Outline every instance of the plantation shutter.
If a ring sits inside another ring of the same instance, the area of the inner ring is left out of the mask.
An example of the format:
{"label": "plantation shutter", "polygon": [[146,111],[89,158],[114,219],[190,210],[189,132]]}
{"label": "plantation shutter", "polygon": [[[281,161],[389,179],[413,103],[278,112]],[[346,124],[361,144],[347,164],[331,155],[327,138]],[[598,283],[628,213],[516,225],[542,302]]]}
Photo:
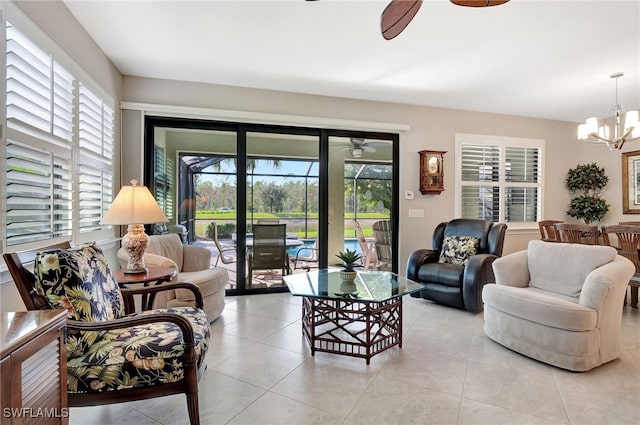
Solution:
{"label": "plantation shutter", "polygon": [[536,185],[540,180],[540,149],[534,148],[506,147],[505,152],[505,198],[504,202],[505,214],[505,219],[507,222],[514,221],[519,222],[534,221],[538,221],[538,200],[540,190]]}
{"label": "plantation shutter", "polygon": [[461,218],[486,219],[495,222],[499,221],[500,193],[499,181],[500,177],[500,146],[463,144],[461,148]]}
{"label": "plantation shutter", "polygon": [[6,22],[6,97],[7,125],[6,228],[7,246],[64,237],[68,239],[71,235],[73,215],[72,202],[72,190],[73,172],[71,159],[73,132],[74,79],[71,73],[54,61],[52,56],[40,49],[11,24]]}
{"label": "plantation shutter", "polygon": [[7,141],[7,246],[59,237],[70,237],[72,218],[72,175],[70,153],[62,149],[58,154],[22,144],[12,140]]}
{"label": "plantation shutter", "polygon": [[113,161],[113,109],[98,96],[81,83],[79,87],[79,197],[79,230],[81,234],[101,230],[100,220],[109,207],[113,193],[113,175],[112,171]]}

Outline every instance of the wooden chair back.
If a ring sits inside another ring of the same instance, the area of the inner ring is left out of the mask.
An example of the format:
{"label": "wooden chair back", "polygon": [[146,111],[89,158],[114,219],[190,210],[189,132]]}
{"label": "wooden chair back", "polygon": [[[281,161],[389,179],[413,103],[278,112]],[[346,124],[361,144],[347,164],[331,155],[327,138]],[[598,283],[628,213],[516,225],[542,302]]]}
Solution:
{"label": "wooden chair back", "polygon": [[38,252],[53,249],[67,249],[71,247],[70,242],[67,241],[42,248],[30,250],[3,254],[4,260],[27,310],[44,310],[50,308],[45,296],[37,293],[35,289],[35,277],[32,271],[26,268],[25,264],[30,263],[34,261]]}
{"label": "wooden chair back", "polygon": [[[640,258],[637,250],[640,248],[640,226],[628,225],[610,225],[608,226],[602,226],[602,232],[604,244],[609,246],[613,246],[617,248],[619,255],[621,255],[633,262],[636,268],[636,273],[640,273]],[[611,234],[615,234],[616,238],[616,245],[613,245],[610,236]]]}
{"label": "wooden chair back", "polygon": [[541,236],[541,240],[548,241],[558,241],[559,239],[558,233],[556,228],[556,224],[563,223],[563,221],[559,220],[543,220],[538,222],[540,234]]}
{"label": "wooden chair back", "polygon": [[376,262],[374,248],[375,243],[367,241],[364,235],[364,233],[359,222],[355,219],[352,219],[353,224],[359,246],[362,252],[362,264],[365,270],[368,270],[370,266]]}
{"label": "wooden chair back", "polygon": [[621,225],[638,226],[640,226],[640,221],[621,221],[617,224]]}
{"label": "wooden chair back", "polygon": [[559,223],[555,225],[561,242],[574,243],[578,243],[594,245],[599,245],[599,235],[598,226],[592,225],[568,223]]}
{"label": "wooden chair back", "polygon": [[391,269],[392,265],[392,235],[391,224],[389,220],[381,220],[373,223],[372,227],[374,232],[375,244],[375,248],[377,259],[377,263],[376,265],[378,269]]}

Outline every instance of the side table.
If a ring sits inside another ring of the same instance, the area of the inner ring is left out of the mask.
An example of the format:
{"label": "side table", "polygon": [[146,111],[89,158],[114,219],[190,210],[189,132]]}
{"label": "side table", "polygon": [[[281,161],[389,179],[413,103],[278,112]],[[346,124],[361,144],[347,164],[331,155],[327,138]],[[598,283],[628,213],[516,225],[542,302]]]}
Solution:
{"label": "side table", "polygon": [[[157,285],[170,281],[177,273],[176,269],[172,268],[158,267],[148,267],[147,273],[127,274],[122,270],[116,270],[113,274],[121,288],[125,288],[132,284],[143,284],[144,286]],[[153,309],[153,303],[155,298],[155,294],[146,295],[142,295],[141,306],[142,311]],[[126,313],[130,313],[135,311],[134,300],[130,297],[124,297]]]}

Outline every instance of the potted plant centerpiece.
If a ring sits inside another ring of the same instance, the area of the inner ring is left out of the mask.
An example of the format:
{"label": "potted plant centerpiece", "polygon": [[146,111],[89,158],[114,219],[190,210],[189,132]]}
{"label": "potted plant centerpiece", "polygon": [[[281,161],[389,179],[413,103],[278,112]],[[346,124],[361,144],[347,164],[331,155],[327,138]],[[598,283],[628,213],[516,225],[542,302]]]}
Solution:
{"label": "potted plant centerpiece", "polygon": [[340,272],[341,278],[344,282],[353,282],[357,275],[354,269],[355,264],[360,260],[361,256],[354,250],[347,249],[343,252],[339,252],[336,256],[342,261],[338,264],[343,267]]}

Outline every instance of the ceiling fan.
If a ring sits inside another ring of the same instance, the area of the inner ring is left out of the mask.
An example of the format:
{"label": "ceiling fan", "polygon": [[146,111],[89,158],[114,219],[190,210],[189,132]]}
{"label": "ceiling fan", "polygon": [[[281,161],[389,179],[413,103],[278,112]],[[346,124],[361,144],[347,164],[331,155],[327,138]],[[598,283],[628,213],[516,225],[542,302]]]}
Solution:
{"label": "ceiling fan", "polygon": [[349,151],[353,158],[361,158],[364,152],[376,152],[376,147],[386,146],[389,144],[382,142],[368,142],[363,138],[350,138],[350,146],[340,151]]}
{"label": "ceiling fan", "polygon": [[[421,7],[423,0],[392,0],[382,12],[381,19],[381,30],[383,37],[387,40],[391,40],[400,34],[408,25]],[[508,2],[510,0],[450,0],[454,5],[469,7],[485,7],[501,5]],[[308,1],[316,1],[314,0],[305,0]]]}
{"label": "ceiling fan", "polygon": [[[422,0],[392,0],[383,11],[381,17],[381,30],[383,37],[387,40],[393,39],[401,33],[411,21],[422,5]],[[474,7],[484,7],[500,5],[510,1],[508,0],[449,0],[454,4],[459,6]]]}

